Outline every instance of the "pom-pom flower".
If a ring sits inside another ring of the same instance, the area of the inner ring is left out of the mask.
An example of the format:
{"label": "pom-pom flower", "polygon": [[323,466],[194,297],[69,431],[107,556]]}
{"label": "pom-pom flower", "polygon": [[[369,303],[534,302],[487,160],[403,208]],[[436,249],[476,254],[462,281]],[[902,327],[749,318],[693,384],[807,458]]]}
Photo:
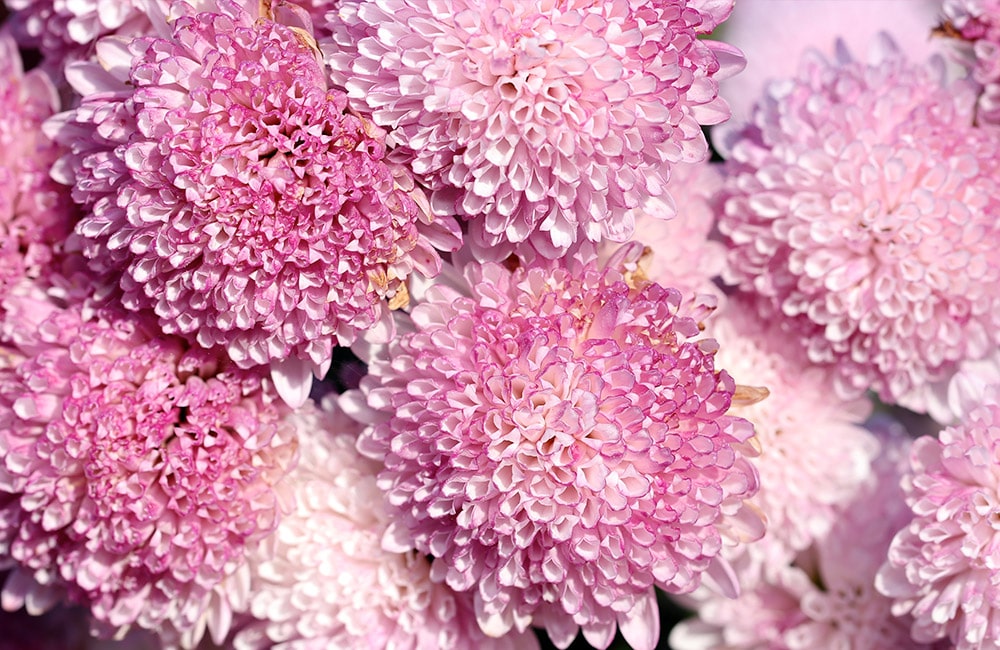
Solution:
{"label": "pom-pom flower", "polygon": [[12,610],[25,605],[36,614],[64,598],[87,607],[107,634],[118,634],[133,625],[159,633],[168,643],[194,647],[208,625],[217,641],[226,636],[232,613],[246,608],[247,550],[275,528],[282,504],[274,487],[290,467],[295,455],[295,431],[284,419],[285,409],[259,372],[230,369],[200,348],[189,349],[181,339],[165,336],[134,316],[100,317],[79,305],[60,306],[41,295],[26,293],[8,299],[1,354],[21,358],[15,367],[0,369],[0,557],[14,568],[3,589],[3,608]]}
{"label": "pom-pom flower", "polygon": [[0,302],[13,286],[25,278],[38,279],[44,275],[62,241],[71,229],[72,205],[68,191],[49,177],[49,170],[61,151],[42,133],[42,123],[58,109],[59,99],[53,84],[45,74],[37,70],[25,74],[17,46],[6,32],[0,32],[0,150],[4,154],[0,158]]}
{"label": "pom-pom flower", "polygon": [[430,562],[415,552],[397,553],[383,550],[379,543],[390,521],[375,479],[381,465],[359,454],[356,446],[360,425],[343,414],[333,403],[326,404],[323,412],[308,404],[293,417],[299,432],[301,461],[283,483],[296,501],[294,509],[283,518],[274,535],[251,556],[252,574],[250,612],[259,622],[246,626],[237,636],[235,646],[240,649],[272,648],[284,650],[328,648],[366,650],[386,648],[401,650],[529,649],[537,645],[532,634],[510,635],[498,640],[486,638],[477,626],[469,594],[455,594],[447,586],[430,581]]}
{"label": "pom-pom flower", "polygon": [[954,39],[955,51],[961,61],[970,68],[972,78],[982,86],[977,108],[977,120],[981,125],[1000,125],[1000,3],[996,0],[944,0],[940,8],[945,20],[936,33]]}
{"label": "pom-pom flower", "polygon": [[734,407],[731,412],[753,422],[762,453],[752,460],[760,475],[761,488],[754,500],[768,519],[767,544],[747,545],[746,550],[752,554],[759,548],[766,548],[770,555],[768,562],[787,563],[795,554],[826,535],[842,507],[855,497],[858,490],[870,477],[871,463],[878,451],[878,441],[861,425],[872,409],[867,398],[839,399],[832,392],[833,379],[830,370],[810,363],[803,351],[787,344],[786,337],[776,323],[761,320],[745,296],[732,299],[708,324],[707,333],[718,340],[720,348],[715,361],[740,383],[767,388],[768,398],[750,405]]}
{"label": "pom-pom flower", "polygon": [[206,348],[221,346],[239,367],[273,363],[281,392],[293,403],[306,399],[311,371],[323,375],[334,344],[349,345],[359,330],[389,326],[387,299],[406,304],[405,279],[413,269],[434,276],[441,262],[425,232],[446,248],[457,244],[457,223],[438,219],[433,226],[409,175],[386,164],[384,134],[371,123],[346,111],[346,96],[326,88],[323,69],[304,29],[277,23],[226,0],[219,0],[214,11],[198,12],[183,2],[175,3],[167,38],[103,39],[97,46],[98,63],[70,67],[68,77],[83,97],[79,107],[52,120],[49,130],[72,150],[54,172],[63,182],[74,184],[74,198],[90,212],[77,225],[94,268],[121,273],[122,301],[131,310],[154,310],[164,331],[183,335]]}
{"label": "pom-pom flower", "polygon": [[344,403],[370,424],[358,444],[362,451],[385,462],[378,484],[386,491],[392,518],[384,543],[401,552],[411,549],[434,556],[431,576],[459,591],[474,591],[478,623],[492,637],[533,624],[545,628],[558,647],[567,647],[580,627],[592,646],[607,648],[617,627],[636,650],[653,649],[659,633],[653,583],[675,592],[692,590],[706,574],[726,587],[727,567],[717,559],[722,544],[761,536],[764,522],[743,502],[758,490],[751,462],[753,426],[727,414],[736,387],[729,375],[714,368],[715,342],[700,338],[697,320],[679,313],[680,293],[638,280],[634,265],[642,246],[631,245],[601,268],[595,261],[572,260],[513,270],[498,264],[469,265],[453,287],[432,286],[392,343],[372,350],[368,375]]}
{"label": "pom-pom flower", "polygon": [[1000,266],[996,253],[1000,246],[1000,187],[997,182],[1000,133],[973,127],[974,89],[969,85],[942,86],[939,68],[907,63],[887,40],[881,62],[869,65],[850,60],[845,51],[836,63],[808,56],[796,80],[773,85],[734,147],[726,191],[730,196],[719,227],[732,243],[728,279],[761,296],[769,314],[784,320],[792,336],[802,339],[812,361],[834,365],[839,392],[849,396],[873,387],[884,400],[925,412],[927,384],[948,377],[962,360],[981,358],[996,344],[1000,325]]}
{"label": "pom-pom flower", "polygon": [[897,534],[889,551],[888,561],[879,573],[877,584],[880,591],[895,599],[895,613],[913,615],[912,637],[925,642],[947,638],[960,650],[986,650],[1000,647],[1000,544],[1000,480],[997,469],[1000,464],[1000,389],[994,387],[986,394],[984,403],[972,411],[961,424],[944,429],[937,438],[923,437],[915,441],[910,458],[911,467],[903,483],[907,501],[914,515],[912,522]]}
{"label": "pom-pom flower", "polygon": [[738,51],[717,41],[700,40],[698,36],[712,31],[731,11],[733,1],[675,0],[574,0],[567,2],[524,0],[448,0],[438,3],[397,0],[370,2],[344,0],[329,18],[335,41],[326,53],[336,82],[346,87],[355,106],[389,129],[394,153],[434,190],[433,205],[440,214],[460,214],[468,221],[470,243],[483,259],[503,259],[516,243],[526,242],[547,258],[563,255],[576,241],[626,240],[633,231],[628,209],[637,208],[647,195],[660,195],[672,164],[703,159],[708,151],[700,126],[727,119],[729,109],[719,97],[717,80],[738,70],[742,62]]}

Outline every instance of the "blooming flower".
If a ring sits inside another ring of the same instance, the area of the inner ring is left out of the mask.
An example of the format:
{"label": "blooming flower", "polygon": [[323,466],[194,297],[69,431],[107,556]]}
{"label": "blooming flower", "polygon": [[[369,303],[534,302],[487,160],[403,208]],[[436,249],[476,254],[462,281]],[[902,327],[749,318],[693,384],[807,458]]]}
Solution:
{"label": "blooming flower", "polygon": [[386,492],[392,518],[384,543],[401,552],[413,549],[434,556],[430,577],[460,591],[473,591],[479,625],[492,637],[532,623],[545,628],[558,647],[567,647],[581,626],[588,642],[601,649],[609,645],[617,627],[636,650],[654,648],[659,632],[653,583],[675,592],[693,590],[704,574],[724,582],[728,573],[717,558],[721,545],[763,534],[761,518],[742,503],[757,490],[757,477],[750,463],[752,428],[746,421],[726,414],[736,387],[730,377],[713,366],[714,341],[701,339],[695,318],[679,313],[680,293],[641,281],[633,274],[641,246],[626,247],[603,268],[592,261],[573,260],[512,270],[497,264],[469,265],[455,287],[433,286],[400,328],[406,333],[372,351],[368,376],[344,404],[371,424],[358,443],[362,452],[385,461],[378,483]]}
{"label": "blooming flower", "polygon": [[910,458],[911,467],[903,482],[907,501],[914,515],[911,523],[898,532],[889,551],[888,561],[878,574],[878,589],[895,600],[894,613],[913,615],[912,637],[925,642],[948,637],[958,650],[977,650],[1000,647],[1000,626],[996,614],[1000,601],[998,570],[1000,563],[1000,540],[998,518],[1000,503],[997,467],[1000,460],[1000,389],[993,387],[980,407],[972,411],[962,423],[942,430],[938,438],[923,437],[915,441]]}
{"label": "blooming flower", "polygon": [[63,599],[86,606],[108,635],[119,634],[133,625],[159,633],[168,644],[194,647],[207,627],[218,641],[226,636],[233,610],[245,609],[246,550],[275,528],[281,505],[273,487],[290,467],[295,453],[295,430],[283,420],[285,411],[259,372],[235,370],[200,348],[189,349],[181,339],[164,336],[139,317],[96,313],[80,304],[60,305],[38,291],[8,298],[3,331],[3,356],[21,357],[16,366],[0,369],[0,556],[14,568],[3,589],[3,608],[41,612]]}
{"label": "blooming flower", "polygon": [[886,419],[872,423],[883,449],[874,462],[872,476],[850,503],[844,504],[834,525],[791,563],[764,566],[761,578],[735,600],[703,593],[697,619],[681,622],[671,633],[670,645],[678,650],[740,650],[744,649],[791,650],[843,649],[860,650],[928,650],[935,646],[910,638],[907,619],[896,618],[891,611],[892,601],[877,592],[872,581],[895,531],[911,518],[898,483],[906,463],[909,438],[899,425]]}
{"label": "blooming flower", "polygon": [[0,149],[5,153],[0,159],[0,302],[12,286],[25,278],[41,278],[71,227],[72,203],[66,189],[49,178],[49,169],[61,151],[42,133],[41,123],[58,109],[59,101],[57,93],[50,79],[39,70],[24,73],[21,58],[16,45],[7,32],[0,32]]}
{"label": "blooming flower", "polygon": [[377,2],[346,0],[329,17],[335,41],[326,51],[335,82],[346,87],[355,106],[389,129],[393,153],[434,189],[433,202],[438,214],[461,214],[469,223],[469,241],[481,259],[503,259],[522,241],[550,259],[562,255],[577,241],[626,240],[633,231],[629,212],[648,195],[660,195],[673,164],[704,159],[708,150],[699,125],[716,123],[728,118],[728,108],[717,94],[717,80],[737,71],[743,62],[737,50],[716,41],[698,40],[698,36],[712,31],[730,12],[733,1],[677,0],[575,0],[568,2],[513,0],[422,2],[399,0]]}
{"label": "blooming flower", "polygon": [[981,92],[977,104],[977,119],[980,124],[995,125],[1000,124],[1000,3],[995,0],[944,0],[940,9],[945,21],[938,33],[953,38],[957,58],[970,68],[973,79],[981,85]]}
{"label": "blooming flower", "polygon": [[1000,247],[1000,193],[996,180],[999,133],[973,127],[974,89],[966,83],[943,87],[934,67],[908,64],[886,41],[883,61],[869,66],[843,57],[835,63],[808,56],[797,79],[773,86],[733,150],[725,214],[719,224],[732,243],[727,279],[762,297],[770,315],[785,322],[791,337],[801,339],[812,361],[834,367],[840,393],[849,396],[873,387],[884,400],[924,412],[928,384],[948,377],[962,360],[982,358],[996,345],[1000,324],[1000,268],[995,251]]}
{"label": "blooming flower", "polygon": [[55,172],[61,181],[74,185],[74,197],[89,211],[76,228],[95,269],[120,272],[124,306],[135,311],[153,310],[166,333],[183,335],[207,348],[222,347],[240,368],[271,363],[283,397],[300,404],[308,394],[310,373],[324,374],[334,343],[349,344],[360,330],[389,326],[387,299],[406,304],[405,280],[412,269],[433,276],[441,262],[430,241],[449,248],[457,244],[457,224],[441,218],[431,226],[424,201],[406,172],[386,165],[384,134],[369,122],[346,111],[346,96],[325,86],[324,73],[307,33],[254,14],[227,0],[219,0],[213,11],[198,12],[181,1],[172,7],[179,16],[166,27],[168,38],[104,39],[97,46],[99,63],[71,66],[68,76],[83,97],[79,107],[52,120],[49,130],[72,150]]}
{"label": "blooming flower", "polygon": [[294,416],[299,433],[301,462],[284,481],[296,502],[294,510],[283,517],[274,535],[251,556],[252,573],[250,611],[259,621],[241,630],[236,640],[236,648],[276,648],[282,650],[313,648],[359,649],[386,648],[424,650],[478,648],[511,650],[534,647],[535,638],[529,633],[496,640],[486,638],[478,628],[468,594],[455,595],[447,586],[430,582],[430,564],[421,554],[383,551],[379,543],[390,521],[375,479],[381,465],[360,455],[355,448],[360,425],[347,417],[331,401],[322,412],[308,404]]}
{"label": "blooming flower", "polygon": [[708,323],[707,333],[720,341],[716,362],[742,384],[767,387],[768,397],[755,404],[734,407],[731,412],[753,422],[762,453],[751,460],[759,471],[761,488],[754,501],[767,517],[769,544],[745,546],[749,554],[765,547],[770,555],[767,561],[785,564],[815,541],[824,538],[843,507],[854,499],[871,474],[871,463],[880,449],[877,440],[861,425],[872,409],[867,398],[841,399],[832,394],[833,376],[829,369],[810,363],[804,352],[788,344],[778,323],[762,320],[746,296],[733,298],[719,314]]}

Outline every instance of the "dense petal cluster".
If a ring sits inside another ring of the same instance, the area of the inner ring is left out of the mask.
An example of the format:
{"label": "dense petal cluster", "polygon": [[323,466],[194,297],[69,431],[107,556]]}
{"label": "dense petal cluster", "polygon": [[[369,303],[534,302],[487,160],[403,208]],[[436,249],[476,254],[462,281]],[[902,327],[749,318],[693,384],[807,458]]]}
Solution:
{"label": "dense petal cluster", "polygon": [[0,158],[0,301],[9,292],[12,285],[25,278],[38,278],[43,275],[54,254],[71,228],[72,203],[67,190],[49,177],[49,170],[61,151],[42,132],[42,123],[58,109],[59,99],[56,90],[48,77],[38,70],[25,73],[17,47],[7,32],[0,32],[0,150],[3,154]]}
{"label": "dense petal cluster", "polygon": [[927,642],[947,637],[960,650],[1000,649],[1000,622],[996,613],[1000,605],[1000,494],[1000,404],[1000,391],[994,388],[980,407],[972,411],[961,424],[944,429],[937,438],[923,437],[915,441],[910,459],[911,467],[904,481],[907,501],[914,515],[912,522],[898,533],[892,543],[886,564],[878,574],[879,590],[895,599],[895,613],[913,615],[912,635],[915,639]]}
{"label": "dense petal cluster", "polygon": [[943,0],[941,11],[945,21],[939,32],[943,35],[957,39],[955,43],[958,56],[971,70],[972,77],[983,87],[978,102],[977,120],[983,124],[1000,125],[1000,3],[996,0]]}
{"label": "dense petal cluster", "polygon": [[728,116],[728,108],[718,96],[718,79],[740,68],[739,52],[719,42],[697,39],[715,28],[730,12],[733,1],[673,0],[543,0],[448,0],[432,3],[403,0],[367,2],[344,0],[330,17],[335,43],[326,52],[336,82],[346,87],[354,104],[390,130],[394,152],[434,189],[433,206],[442,214],[460,214],[469,221],[469,242],[483,259],[503,259],[517,243],[526,242],[547,258],[561,256],[575,241],[626,240],[634,227],[628,210],[638,207],[647,195],[661,195],[672,164],[705,159],[708,150],[699,125],[719,122]]}
{"label": "dense petal cluster", "polygon": [[679,314],[680,293],[651,283],[636,283],[628,271],[642,247],[632,246],[602,269],[595,263],[570,262],[510,270],[497,264],[469,265],[460,288],[433,287],[412,312],[405,334],[375,352],[353,406],[366,399],[361,416],[372,422],[358,446],[386,463],[378,484],[387,491],[393,519],[386,537],[401,550],[412,548],[434,556],[431,575],[459,591],[473,590],[479,624],[492,636],[533,623],[545,628],[558,647],[567,647],[581,626],[586,639],[599,649],[609,646],[617,625],[635,649],[652,649],[659,633],[653,583],[675,592],[694,590],[706,571],[714,576],[722,543],[761,536],[761,518],[743,503],[757,491],[757,476],[750,463],[752,428],[747,421],[726,414],[735,389],[732,379],[713,365],[714,341],[700,338],[696,320]]}
{"label": "dense petal cluster", "polygon": [[833,379],[830,370],[810,363],[803,351],[787,345],[786,337],[776,323],[762,321],[756,314],[751,302],[744,297],[732,299],[708,325],[707,333],[720,341],[716,361],[741,384],[766,388],[769,396],[754,404],[734,406],[732,413],[753,422],[762,453],[752,460],[760,475],[761,488],[754,500],[768,520],[768,544],[747,546],[747,551],[753,553],[760,547],[769,549],[769,562],[786,562],[817,540],[825,537],[844,506],[855,498],[859,489],[870,478],[871,464],[879,449],[878,441],[862,426],[872,407],[866,398],[840,399],[832,392]]}
{"label": "dense petal cluster", "polygon": [[250,613],[260,621],[241,630],[236,641],[236,648],[273,648],[284,650],[329,648],[367,650],[384,647],[399,650],[529,649],[535,645],[532,635],[511,635],[499,640],[486,638],[477,626],[469,594],[456,595],[447,586],[430,582],[430,563],[421,554],[384,551],[379,542],[390,522],[375,480],[381,465],[359,454],[355,447],[361,427],[332,404],[325,404],[325,410],[307,407],[294,416],[299,433],[301,461],[284,481],[296,503],[293,511],[284,516],[274,535],[250,557],[254,577],[251,583]]}
{"label": "dense petal cluster", "polygon": [[15,566],[3,590],[3,608],[14,609],[26,603],[32,612],[42,611],[63,597],[87,607],[110,634],[133,625],[159,632],[167,642],[193,647],[208,626],[219,640],[225,636],[232,610],[246,607],[246,550],[274,529],[282,507],[274,488],[295,459],[295,432],[260,373],[230,369],[202,349],[188,349],[181,339],[166,337],[136,317],[97,316],[80,305],[61,306],[42,295],[24,294],[7,300],[8,313],[3,325],[3,355],[20,358],[15,367],[0,369],[0,555]]}
{"label": "dense petal cluster", "polygon": [[[164,331],[183,335],[207,348],[221,346],[240,367],[288,360],[290,377],[309,376],[302,366],[323,370],[335,343],[350,344],[358,331],[389,323],[387,298],[405,304],[405,279],[413,269],[434,276],[441,262],[422,229],[430,219],[425,202],[405,172],[386,165],[384,132],[346,110],[346,96],[325,87],[324,72],[304,31],[257,16],[226,0],[219,0],[215,12],[198,12],[182,2],[173,6],[180,16],[169,25],[170,38],[104,39],[97,46],[99,63],[71,67],[70,79],[84,96],[78,108],[53,120],[49,129],[72,150],[56,171],[89,212],[76,227],[96,268],[119,271],[124,304],[132,310],[154,310]],[[443,245],[457,245],[457,224],[438,219],[433,231]]]}
{"label": "dense petal cluster", "polygon": [[1000,326],[1000,265],[995,254],[1000,247],[1000,188],[997,184],[999,132],[973,127],[974,89],[969,85],[942,86],[938,68],[909,64],[887,43],[881,63],[868,65],[850,60],[844,52],[837,63],[808,56],[796,80],[773,85],[733,150],[725,210],[719,227],[732,243],[727,279],[763,297],[768,313],[784,319],[792,336],[801,338],[814,362],[833,364],[841,394],[856,394],[873,387],[883,399],[923,411],[927,384],[948,376],[962,360],[981,358],[995,345]]}
{"label": "dense petal cluster", "polygon": [[898,483],[904,469],[910,440],[898,424],[884,420],[874,425],[883,450],[873,464],[872,477],[844,507],[830,530],[788,564],[775,563],[765,567],[759,580],[735,600],[704,594],[698,618],[680,623],[670,635],[671,647],[680,650],[806,650],[829,649],[872,650],[929,650],[935,646],[909,638],[909,619],[893,616],[891,600],[876,591],[873,579],[896,530],[911,517]]}

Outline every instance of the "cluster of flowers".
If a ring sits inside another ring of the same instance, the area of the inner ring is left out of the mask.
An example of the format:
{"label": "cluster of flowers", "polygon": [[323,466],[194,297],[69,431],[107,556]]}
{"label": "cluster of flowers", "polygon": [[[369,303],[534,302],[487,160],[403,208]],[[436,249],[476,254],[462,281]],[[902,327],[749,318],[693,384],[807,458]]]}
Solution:
{"label": "cluster of flowers", "polygon": [[[911,12],[925,52],[873,32],[868,60],[826,31],[793,67],[765,63],[773,82],[726,94],[767,36],[727,0],[4,0],[0,14],[0,617],[0,649],[208,650],[632,648],[636,650],[1000,650],[1000,3],[995,0],[888,0],[890,16]],[[662,594],[691,613],[661,635]],[[709,163],[708,126],[723,160]]]}

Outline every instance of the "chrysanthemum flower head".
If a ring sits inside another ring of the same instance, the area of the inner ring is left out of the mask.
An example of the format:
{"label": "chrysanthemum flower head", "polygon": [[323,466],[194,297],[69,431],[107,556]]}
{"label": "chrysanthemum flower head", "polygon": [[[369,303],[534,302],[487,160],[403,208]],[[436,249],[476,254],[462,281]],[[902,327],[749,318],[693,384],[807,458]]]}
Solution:
{"label": "chrysanthemum flower head", "polygon": [[220,347],[241,367],[271,363],[292,403],[306,399],[311,371],[323,374],[334,344],[349,344],[360,330],[390,326],[387,301],[406,304],[405,279],[414,268],[433,276],[441,262],[430,241],[449,248],[457,244],[457,224],[442,218],[430,225],[429,208],[406,171],[386,165],[384,133],[369,121],[348,113],[344,94],[326,88],[324,72],[310,37],[301,27],[283,25],[226,0],[202,3],[209,11],[198,11],[181,1],[172,6],[177,18],[163,28],[167,36],[124,40],[108,37],[97,45],[99,63],[71,67],[69,77],[83,97],[79,107],[52,120],[49,130],[72,150],[55,171],[61,180],[74,185],[74,196],[89,212],[76,227],[94,267],[120,272],[124,306],[134,311],[153,310],[165,332],[184,336],[207,348]]}
{"label": "chrysanthemum flower head", "polygon": [[879,573],[878,589],[894,599],[896,614],[911,614],[914,619],[912,630],[914,638],[924,641],[947,638],[960,650],[982,650],[1000,647],[1000,544],[1000,478],[1000,388],[993,387],[986,395],[983,403],[956,426],[945,428],[937,439],[927,436],[915,441],[910,458],[910,470],[902,483],[914,520],[896,535],[889,552],[888,561]]}
{"label": "chrysanthemum flower head", "polygon": [[347,88],[353,103],[389,131],[395,153],[432,187],[434,208],[443,215],[460,214],[468,221],[470,243],[482,259],[504,259],[516,244],[529,245],[548,258],[563,255],[576,241],[626,240],[633,231],[629,212],[648,195],[660,195],[672,164],[703,159],[708,151],[700,126],[728,118],[728,108],[718,96],[716,80],[738,70],[743,60],[734,48],[697,37],[713,30],[731,12],[733,1],[675,0],[574,0],[567,2],[524,0],[448,0],[438,3],[397,0],[374,2],[346,0],[329,17],[335,43],[326,50],[335,81]]}
{"label": "chrysanthemum flower head", "polygon": [[694,589],[706,573],[724,582],[728,574],[717,556],[723,544],[761,536],[764,522],[743,502],[757,491],[757,477],[749,461],[753,429],[747,421],[727,414],[736,387],[730,377],[713,366],[714,341],[700,338],[696,318],[680,313],[680,293],[641,280],[633,270],[642,246],[628,246],[604,268],[593,261],[572,260],[511,270],[499,264],[469,265],[455,287],[434,286],[414,309],[402,335],[374,352],[360,390],[344,402],[370,424],[358,445],[362,451],[385,461],[378,484],[386,491],[392,519],[384,543],[398,551],[413,549],[434,556],[431,577],[459,591],[473,591],[478,620],[486,634],[497,635],[532,624],[545,628],[558,647],[567,647],[582,626],[584,637],[598,649],[609,646],[617,626],[636,650],[654,648],[659,632],[653,583],[676,593]]}
{"label": "chrysanthemum flower head", "polygon": [[[767,546],[771,563],[783,555],[786,561],[826,535],[842,507],[852,500],[871,475],[871,463],[879,448],[878,442],[862,425],[872,408],[867,398],[841,399],[832,393],[833,379],[830,369],[811,364],[803,351],[787,344],[786,336],[777,323],[759,318],[751,301],[744,296],[736,296],[708,324],[706,332],[718,340],[720,347],[715,360],[741,384],[766,388],[769,396],[757,403],[732,408],[732,413],[753,422],[762,453],[752,460],[760,475],[761,488],[754,501],[768,518]],[[751,554],[759,545],[746,547]]]}
{"label": "chrysanthemum flower head", "polygon": [[190,349],[182,339],[162,335],[151,324],[132,315],[97,314],[79,304],[59,305],[39,292],[7,301],[3,353],[21,357],[17,366],[0,370],[0,554],[15,566],[3,589],[2,607],[40,612],[62,599],[89,607],[98,625],[110,634],[135,626],[158,632],[169,643],[193,647],[208,626],[218,641],[225,637],[233,611],[246,608],[247,550],[275,528],[282,503],[274,487],[292,465],[295,454],[295,431],[284,419],[287,411],[259,372],[234,369],[200,348]]}
{"label": "chrysanthemum flower head", "polygon": [[727,279],[761,296],[771,317],[785,320],[791,338],[800,338],[814,362],[831,364],[836,369],[838,390],[847,396],[872,388],[886,401],[925,411],[927,385],[950,374],[961,360],[983,357],[996,343],[1000,325],[1000,264],[995,253],[1000,246],[1000,191],[996,179],[1000,132],[973,127],[974,88],[966,84],[942,85],[938,66],[908,64],[887,40],[881,62],[869,65],[851,60],[844,51],[837,62],[808,56],[797,79],[773,85],[733,150],[727,190],[730,196],[719,226],[732,245]]}
{"label": "chrysanthemum flower head", "polygon": [[42,133],[42,123],[58,109],[59,99],[53,84],[45,74],[38,70],[25,73],[17,46],[6,31],[0,31],[0,151],[4,152],[0,159],[0,301],[10,290],[12,285],[26,278],[39,278],[45,273],[59,244],[71,228],[72,204],[67,190],[49,177],[50,168],[61,150]]}
{"label": "chrysanthemum flower head", "polygon": [[334,401],[326,401],[320,411],[309,403],[293,417],[299,436],[301,461],[283,482],[295,500],[295,508],[283,518],[274,534],[250,558],[252,570],[250,612],[257,621],[241,629],[234,644],[238,649],[275,648],[281,650],[394,648],[400,650],[529,649],[537,645],[531,633],[489,639],[478,629],[469,593],[455,594],[448,586],[430,581],[430,563],[422,554],[384,551],[380,541],[390,521],[375,479],[381,465],[355,450],[361,426],[341,412]]}
{"label": "chrysanthemum flower head", "polygon": [[980,124],[997,126],[1000,122],[1000,3],[995,0],[943,0],[941,7],[943,22],[938,30],[938,34],[949,38],[958,59],[970,69],[972,78],[980,84],[980,94],[977,104],[977,119]]}

